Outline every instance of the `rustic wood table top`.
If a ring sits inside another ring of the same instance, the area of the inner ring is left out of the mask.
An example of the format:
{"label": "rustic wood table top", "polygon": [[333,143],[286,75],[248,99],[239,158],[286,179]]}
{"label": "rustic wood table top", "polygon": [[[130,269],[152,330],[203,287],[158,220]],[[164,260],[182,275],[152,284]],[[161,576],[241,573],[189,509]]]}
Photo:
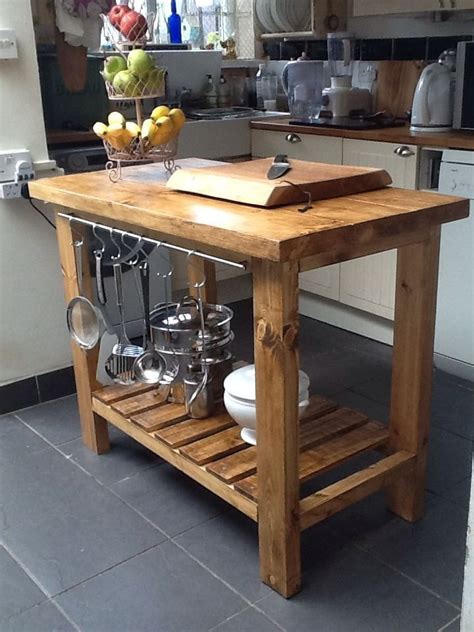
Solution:
{"label": "rustic wood table top", "polygon": [[[105,223],[163,237],[174,241],[199,244],[202,249],[215,247],[244,256],[283,262],[340,249],[342,244],[367,242],[414,231],[421,231],[440,224],[466,217],[469,212],[468,202],[462,198],[389,187],[374,191],[314,202],[311,209],[305,213],[298,212],[299,204],[270,209],[266,209],[172,191],[166,188],[163,165],[153,164],[122,169],[122,180],[113,184],[105,171],[43,179],[30,183],[30,192],[33,197],[74,210],[79,215]],[[208,161],[199,161],[200,165],[213,164]],[[190,160],[189,166],[197,164]]]}

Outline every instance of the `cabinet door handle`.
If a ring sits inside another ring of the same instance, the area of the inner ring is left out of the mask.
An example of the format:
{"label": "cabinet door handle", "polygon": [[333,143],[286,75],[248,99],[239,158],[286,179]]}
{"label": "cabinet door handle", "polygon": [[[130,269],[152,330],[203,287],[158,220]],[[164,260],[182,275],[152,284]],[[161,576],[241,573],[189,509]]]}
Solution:
{"label": "cabinet door handle", "polygon": [[405,158],[410,157],[414,155],[414,152],[407,146],[400,146],[396,148],[395,147],[394,152],[395,154]]}
{"label": "cabinet door handle", "polygon": [[286,135],[285,140],[288,142],[293,143],[297,143],[302,142],[302,141],[301,137],[297,134],[293,133],[290,133]]}
{"label": "cabinet door handle", "polygon": [[439,0],[439,7],[442,9],[444,9],[444,0]]}

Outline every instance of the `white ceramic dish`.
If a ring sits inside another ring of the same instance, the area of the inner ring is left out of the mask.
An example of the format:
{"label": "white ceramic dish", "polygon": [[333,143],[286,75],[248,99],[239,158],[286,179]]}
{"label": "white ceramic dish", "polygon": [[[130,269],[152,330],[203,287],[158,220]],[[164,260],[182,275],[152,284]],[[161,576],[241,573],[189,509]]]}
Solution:
{"label": "white ceramic dish", "polygon": [[[241,436],[244,441],[253,445],[256,445],[256,420],[255,387],[255,365],[248,365],[234,371],[225,378],[224,383],[224,403],[227,410],[231,417],[242,427]],[[299,407],[299,417],[303,414],[309,404],[309,378],[303,371],[299,371],[299,391],[298,395]]]}
{"label": "white ceramic dish", "polygon": [[[256,445],[257,441],[256,430],[256,405],[254,401],[245,400],[234,397],[226,391],[224,391],[224,402],[226,409],[229,414],[241,427],[241,438],[246,442],[252,445]],[[298,405],[298,410],[300,419],[306,410],[309,404],[309,396],[307,391],[302,395]]]}

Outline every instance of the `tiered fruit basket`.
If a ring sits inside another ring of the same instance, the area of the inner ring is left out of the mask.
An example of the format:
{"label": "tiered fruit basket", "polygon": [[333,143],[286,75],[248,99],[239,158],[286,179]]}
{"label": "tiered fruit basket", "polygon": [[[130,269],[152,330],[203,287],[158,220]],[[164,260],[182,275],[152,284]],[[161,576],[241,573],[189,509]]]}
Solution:
{"label": "tiered fruit basket", "polygon": [[[142,162],[163,162],[167,171],[171,173],[175,170],[174,158],[177,152],[178,136],[184,120],[182,113],[172,119],[173,124],[164,125],[160,120],[144,121],[143,100],[158,98],[162,99],[165,95],[166,69],[157,67],[152,56],[143,49],[147,39],[148,24],[153,23],[153,16],[149,15],[147,19],[140,15],[143,21],[137,22],[137,28],[130,30],[137,36],[135,40],[127,39],[119,31],[119,22],[112,24],[110,14],[102,17],[107,38],[117,51],[106,58],[102,73],[108,97],[112,101],[134,101],[136,116],[136,124],[123,122],[114,123],[112,131],[110,116],[108,126],[97,122],[93,130],[102,138],[109,161],[106,166],[111,180],[116,182],[121,178],[121,165]],[[142,134],[144,123],[149,123],[146,135]],[[162,116],[166,119],[169,109],[163,108],[166,110]],[[116,128],[123,124],[123,134]],[[159,126],[163,126],[162,130],[158,133]],[[129,10],[126,14],[136,13]]]}

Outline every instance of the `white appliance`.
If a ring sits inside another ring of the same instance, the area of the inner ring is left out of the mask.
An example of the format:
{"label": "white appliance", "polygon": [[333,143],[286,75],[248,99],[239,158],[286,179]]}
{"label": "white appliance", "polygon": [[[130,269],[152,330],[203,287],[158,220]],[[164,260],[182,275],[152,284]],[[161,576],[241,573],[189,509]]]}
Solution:
{"label": "white appliance", "polygon": [[449,131],[452,127],[453,119],[454,86],[455,52],[450,50],[442,53],[437,62],[429,65],[423,70],[418,81],[414,96],[410,131],[417,132],[438,132]]}
{"label": "white appliance", "polygon": [[442,227],[436,329],[435,334],[435,364],[440,368],[465,379],[474,380],[474,151],[445,150],[442,157],[438,192],[470,198],[470,216],[465,219],[446,224]]}
{"label": "white appliance", "polygon": [[372,96],[369,90],[364,88],[357,88],[352,86],[352,81],[354,61],[355,37],[353,33],[344,32],[328,33],[328,63],[331,85],[322,92],[322,107],[321,116],[337,118],[350,116],[352,112],[371,113]]}

